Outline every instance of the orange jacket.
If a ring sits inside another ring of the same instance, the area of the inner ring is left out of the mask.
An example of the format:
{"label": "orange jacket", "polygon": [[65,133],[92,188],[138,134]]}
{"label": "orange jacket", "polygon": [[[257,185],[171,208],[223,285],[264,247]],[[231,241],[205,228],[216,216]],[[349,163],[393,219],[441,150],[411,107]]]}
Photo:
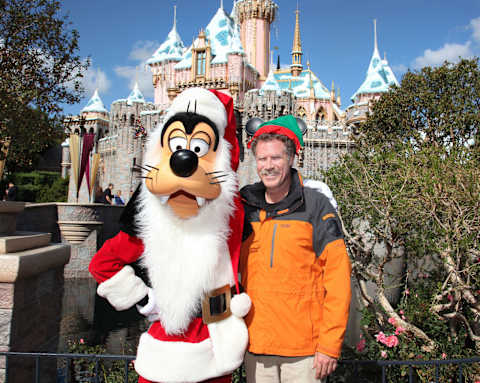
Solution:
{"label": "orange jacket", "polygon": [[243,286],[252,300],[252,308],[246,318],[249,334],[249,351],[258,354],[293,356],[313,355],[317,351],[333,357],[339,357],[347,323],[350,299],[350,276],[351,268],[337,214],[326,197],[313,189],[303,188],[300,176],[293,169],[291,189],[287,197],[277,204],[270,205],[265,203],[263,184],[259,183],[247,186],[241,190],[246,216],[245,240],[242,245],[240,268]]}

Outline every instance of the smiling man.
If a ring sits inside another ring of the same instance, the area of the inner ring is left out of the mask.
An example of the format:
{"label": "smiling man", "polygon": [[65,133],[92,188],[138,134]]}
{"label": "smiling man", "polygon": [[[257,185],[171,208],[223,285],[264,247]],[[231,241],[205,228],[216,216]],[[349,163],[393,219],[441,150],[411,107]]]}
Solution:
{"label": "smiling man", "polygon": [[295,156],[303,145],[302,134],[294,117],[287,115],[265,123],[260,126],[250,142],[261,182],[243,187],[241,194],[245,209],[244,241],[242,245],[240,268],[243,286],[252,300],[252,308],[246,318],[249,334],[249,345],[245,363],[248,383],[319,382],[335,370],[340,353],[347,322],[350,299],[350,266],[337,213],[327,197],[313,189],[303,186],[301,175],[292,167]]}

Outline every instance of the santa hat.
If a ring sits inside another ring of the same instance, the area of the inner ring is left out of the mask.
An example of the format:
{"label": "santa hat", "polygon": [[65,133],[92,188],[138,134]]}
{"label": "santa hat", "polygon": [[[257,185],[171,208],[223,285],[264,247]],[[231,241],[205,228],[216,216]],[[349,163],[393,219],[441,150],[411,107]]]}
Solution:
{"label": "santa hat", "polygon": [[[233,105],[233,99],[227,94],[214,90],[207,90],[203,88],[189,88],[176,97],[169,108],[165,120],[166,122],[177,113],[188,112],[197,113],[210,119],[216,126],[218,131],[219,137],[223,137],[230,145],[230,164],[232,171],[237,171],[239,163],[239,146],[236,134],[236,122]],[[230,233],[228,240],[228,244],[234,277],[237,293],[240,293],[238,282],[238,266],[244,219],[244,212],[239,193],[237,192],[234,198],[234,211],[229,221]],[[236,316],[238,310],[242,311],[246,309],[245,304],[241,304],[241,308],[237,309],[239,298],[244,300],[243,293],[239,296],[235,296],[232,300],[232,311]]]}
{"label": "santa hat", "polygon": [[294,142],[297,155],[299,152],[300,148],[304,146],[303,138],[302,133],[299,127],[296,119],[291,115],[285,115],[264,123],[260,125],[250,141],[249,141],[247,145],[249,149],[252,143],[256,138],[262,134],[267,133],[273,133],[283,135],[287,137]]}

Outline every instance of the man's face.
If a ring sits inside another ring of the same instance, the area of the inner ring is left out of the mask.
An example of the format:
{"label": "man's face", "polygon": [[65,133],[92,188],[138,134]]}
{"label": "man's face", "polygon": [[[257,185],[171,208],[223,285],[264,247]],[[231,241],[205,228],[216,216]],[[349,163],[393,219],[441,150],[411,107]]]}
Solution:
{"label": "man's face", "polygon": [[293,164],[293,158],[287,156],[286,146],[282,141],[274,139],[270,141],[259,141],[257,144],[255,158],[256,158],[257,172],[261,180],[267,189],[275,189],[280,188],[287,183],[290,177],[290,169]]}

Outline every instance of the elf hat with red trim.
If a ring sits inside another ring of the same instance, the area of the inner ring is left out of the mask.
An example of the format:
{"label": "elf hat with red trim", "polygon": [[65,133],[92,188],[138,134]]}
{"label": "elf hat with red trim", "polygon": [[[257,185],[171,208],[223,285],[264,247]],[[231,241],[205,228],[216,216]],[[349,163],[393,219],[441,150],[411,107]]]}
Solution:
{"label": "elf hat with red trim", "polygon": [[304,146],[302,132],[299,127],[296,119],[291,115],[286,115],[277,118],[273,120],[265,122],[260,125],[250,141],[248,143],[248,148],[250,148],[252,143],[256,138],[262,134],[267,133],[274,133],[283,135],[289,138],[294,142],[297,155],[299,152],[300,148]]}

